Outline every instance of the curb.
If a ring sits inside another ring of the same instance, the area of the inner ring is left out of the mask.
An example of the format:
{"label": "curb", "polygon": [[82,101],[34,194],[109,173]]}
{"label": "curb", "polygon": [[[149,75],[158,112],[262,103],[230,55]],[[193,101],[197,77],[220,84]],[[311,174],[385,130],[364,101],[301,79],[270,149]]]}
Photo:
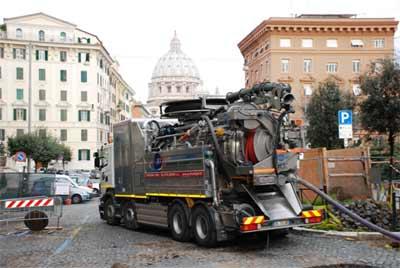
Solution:
{"label": "curb", "polygon": [[378,232],[351,232],[331,231],[317,230],[305,228],[303,227],[295,227],[294,230],[298,231],[311,233],[324,235],[329,236],[341,237],[346,238],[352,238],[360,240],[370,240],[386,238],[384,235]]}

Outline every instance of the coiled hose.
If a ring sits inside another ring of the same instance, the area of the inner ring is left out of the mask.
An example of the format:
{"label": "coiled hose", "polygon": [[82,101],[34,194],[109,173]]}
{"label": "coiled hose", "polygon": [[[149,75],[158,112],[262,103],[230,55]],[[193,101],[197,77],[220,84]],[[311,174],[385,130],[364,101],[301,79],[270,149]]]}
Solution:
{"label": "coiled hose", "polygon": [[342,212],[346,214],[354,220],[362,224],[372,230],[379,232],[397,242],[400,242],[400,235],[399,233],[391,232],[376,225],[360,217],[360,216],[353,212],[348,209],[341,204],[330,197],[330,196],[323,192],[312,184],[300,178],[296,177],[297,178],[292,178],[293,182],[299,183],[311,190],[322,197],[323,198],[330,204],[335,207]]}

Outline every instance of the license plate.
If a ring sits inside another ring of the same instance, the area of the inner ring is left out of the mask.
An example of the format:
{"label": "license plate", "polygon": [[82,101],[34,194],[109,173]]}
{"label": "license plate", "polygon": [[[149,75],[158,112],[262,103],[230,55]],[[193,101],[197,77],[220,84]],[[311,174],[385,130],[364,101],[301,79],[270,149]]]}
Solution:
{"label": "license plate", "polygon": [[274,228],[275,227],[286,226],[290,224],[289,220],[280,220],[282,221],[277,221],[273,223]]}

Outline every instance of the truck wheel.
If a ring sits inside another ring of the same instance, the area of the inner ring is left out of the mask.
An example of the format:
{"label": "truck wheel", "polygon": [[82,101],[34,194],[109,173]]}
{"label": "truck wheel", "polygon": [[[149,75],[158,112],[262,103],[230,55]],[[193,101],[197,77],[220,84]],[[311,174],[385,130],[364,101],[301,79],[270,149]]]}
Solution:
{"label": "truck wheel", "polygon": [[133,230],[135,230],[139,228],[140,227],[137,221],[137,217],[136,208],[134,202],[128,202],[124,205],[123,212],[123,217],[124,223],[126,228]]}
{"label": "truck wheel", "polygon": [[171,208],[168,215],[168,222],[172,237],[174,240],[182,242],[186,242],[190,240],[191,236],[191,234],[186,214],[182,205],[178,204],[174,204]]}
{"label": "truck wheel", "polygon": [[71,199],[72,199],[72,204],[78,204],[82,202],[82,197],[80,195],[76,194],[77,195],[73,195]]}
{"label": "truck wheel", "polygon": [[116,217],[116,209],[114,204],[112,198],[109,198],[105,203],[105,208],[104,213],[105,211],[105,217],[107,224],[111,225],[115,225],[119,224],[120,219]]}
{"label": "truck wheel", "polygon": [[194,210],[192,216],[192,227],[195,239],[197,244],[201,246],[208,247],[212,247],[216,245],[217,241],[216,234],[215,223],[208,210],[202,206],[197,206]]}

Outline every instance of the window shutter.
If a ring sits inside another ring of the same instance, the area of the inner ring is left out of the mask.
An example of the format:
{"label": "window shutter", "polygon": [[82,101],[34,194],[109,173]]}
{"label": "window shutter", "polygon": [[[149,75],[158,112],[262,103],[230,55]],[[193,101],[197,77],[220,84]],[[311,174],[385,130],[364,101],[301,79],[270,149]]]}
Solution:
{"label": "window shutter", "polygon": [[25,61],[26,58],[26,50],[24,49],[22,49],[22,56]]}
{"label": "window shutter", "polygon": [[78,43],[81,43],[81,39],[82,38],[78,37]]}
{"label": "window shutter", "polygon": [[23,109],[23,117],[24,121],[26,121],[27,113],[26,109]]}
{"label": "window shutter", "polygon": [[81,111],[78,111],[78,121],[81,121]]}
{"label": "window shutter", "polygon": [[89,62],[90,60],[90,53],[86,53],[86,61]]}
{"label": "window shutter", "polygon": [[14,121],[17,120],[16,117],[16,109],[13,109],[13,117]]}
{"label": "window shutter", "polygon": [[86,111],[87,113],[88,122],[90,122],[90,111]]}
{"label": "window shutter", "polygon": [[90,150],[87,150],[87,160],[90,160]]}
{"label": "window shutter", "polygon": [[36,50],[36,60],[39,60],[39,50]]}
{"label": "window shutter", "polygon": [[82,150],[78,150],[78,160],[82,160],[81,151]]}
{"label": "window shutter", "polygon": [[48,61],[48,51],[46,49],[45,54],[45,60]]}
{"label": "window shutter", "polygon": [[81,53],[79,51],[78,56],[78,62],[81,62]]}
{"label": "window shutter", "polygon": [[90,38],[87,38],[87,43],[90,44]]}
{"label": "window shutter", "polygon": [[13,48],[13,58],[16,59],[16,48]]}

